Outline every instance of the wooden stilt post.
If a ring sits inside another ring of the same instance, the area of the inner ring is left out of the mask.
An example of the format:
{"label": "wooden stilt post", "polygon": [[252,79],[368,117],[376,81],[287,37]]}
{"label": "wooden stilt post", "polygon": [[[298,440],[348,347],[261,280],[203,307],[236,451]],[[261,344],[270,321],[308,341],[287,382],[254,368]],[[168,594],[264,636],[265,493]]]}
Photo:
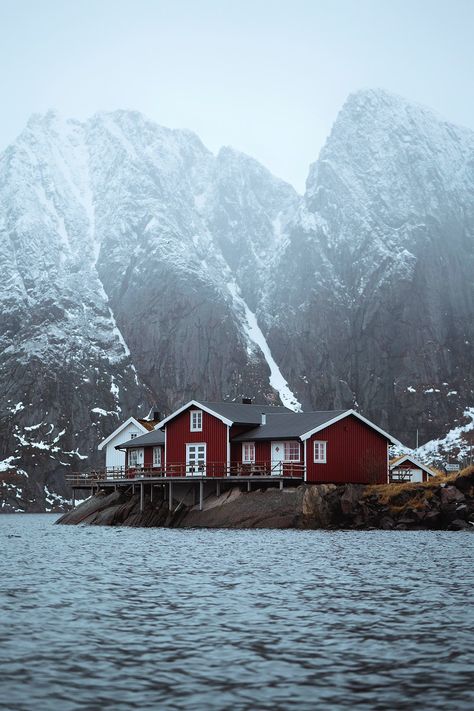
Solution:
{"label": "wooden stilt post", "polygon": [[169,485],[169,509],[171,512],[172,508],[172,483],[170,480]]}
{"label": "wooden stilt post", "polygon": [[216,496],[219,497],[221,492],[220,484],[220,480],[217,480],[216,485]]}
{"label": "wooden stilt post", "polygon": [[251,490],[251,483],[249,480],[247,483],[247,491],[250,492]]}
{"label": "wooden stilt post", "polygon": [[76,505],[75,496],[75,488],[72,488],[72,505],[74,509]]}
{"label": "wooden stilt post", "polygon": [[199,510],[202,511],[203,507],[203,481],[201,480],[199,484]]}
{"label": "wooden stilt post", "polygon": [[143,512],[144,508],[144,486],[142,482],[140,485],[140,512]]}
{"label": "wooden stilt post", "polygon": [[153,484],[151,484],[150,487],[150,502],[153,502]]}
{"label": "wooden stilt post", "polygon": [[283,485],[284,485],[283,479],[281,479],[279,483],[279,487],[281,491],[283,489]]}

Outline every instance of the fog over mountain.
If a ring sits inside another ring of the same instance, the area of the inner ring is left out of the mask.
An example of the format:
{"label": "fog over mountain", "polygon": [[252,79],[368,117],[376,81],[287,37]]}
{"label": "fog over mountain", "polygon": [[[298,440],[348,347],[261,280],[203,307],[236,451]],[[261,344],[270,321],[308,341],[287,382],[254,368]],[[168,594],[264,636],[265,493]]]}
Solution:
{"label": "fog over mountain", "polygon": [[98,465],[97,443],[130,414],[146,415],[153,405],[164,413],[193,397],[216,400],[249,396],[303,410],[354,407],[412,447],[417,427],[421,442],[443,435],[463,419],[464,410],[474,405],[472,344],[474,339],[474,132],[447,123],[430,111],[384,92],[371,90],[349,96],[317,161],[311,166],[304,197],[248,156],[226,147],[214,156],[193,132],[163,128],[135,112],[98,113],[87,121],[63,120],[53,113],[32,117],[19,138],[0,155],[0,263],[3,277],[0,286],[0,467],[13,476],[3,499],[15,496],[18,508],[41,509],[55,501],[55,494],[67,495],[62,473]]}

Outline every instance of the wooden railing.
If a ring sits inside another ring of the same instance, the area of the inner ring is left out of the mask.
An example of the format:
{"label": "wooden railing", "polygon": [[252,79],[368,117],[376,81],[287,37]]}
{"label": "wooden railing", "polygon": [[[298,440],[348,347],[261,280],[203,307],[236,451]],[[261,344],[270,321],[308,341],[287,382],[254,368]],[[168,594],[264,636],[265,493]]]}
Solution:
{"label": "wooden railing", "polygon": [[170,463],[163,467],[146,466],[136,467],[115,467],[85,472],[74,472],[65,475],[66,481],[72,485],[78,486],[85,485],[92,485],[96,482],[130,479],[134,481],[149,478],[197,477],[216,478],[237,477],[248,477],[252,476],[261,477],[286,477],[303,479],[304,475],[304,464],[289,462],[265,462],[267,463],[251,464],[234,463],[229,467],[220,463],[208,463],[204,466],[189,465]]}

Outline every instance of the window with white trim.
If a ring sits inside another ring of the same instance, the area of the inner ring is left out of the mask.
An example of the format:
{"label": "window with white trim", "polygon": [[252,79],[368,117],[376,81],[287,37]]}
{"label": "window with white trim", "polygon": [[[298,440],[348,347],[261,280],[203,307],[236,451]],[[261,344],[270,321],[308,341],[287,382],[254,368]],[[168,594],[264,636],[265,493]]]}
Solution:
{"label": "window with white trim", "polygon": [[190,431],[196,432],[198,431],[202,431],[202,410],[190,410]]}
{"label": "window with white trim", "polygon": [[245,464],[255,463],[255,446],[254,442],[242,442],[242,462]]}
{"label": "window with white trim", "polygon": [[130,433],[130,439],[136,438],[139,435],[135,432],[131,432],[133,433]]}
{"label": "window with white trim", "polygon": [[153,447],[153,466],[156,467],[161,467],[162,463],[162,448],[158,446],[157,447]]}
{"label": "window with white trim", "polygon": [[326,441],[314,441],[313,445],[314,447],[314,463],[326,463]]}
{"label": "window with white trim", "polygon": [[300,446],[298,441],[284,441],[284,462],[294,462],[300,461]]}
{"label": "window with white trim", "polygon": [[138,465],[138,449],[130,449],[129,452],[128,463],[129,467],[134,467]]}

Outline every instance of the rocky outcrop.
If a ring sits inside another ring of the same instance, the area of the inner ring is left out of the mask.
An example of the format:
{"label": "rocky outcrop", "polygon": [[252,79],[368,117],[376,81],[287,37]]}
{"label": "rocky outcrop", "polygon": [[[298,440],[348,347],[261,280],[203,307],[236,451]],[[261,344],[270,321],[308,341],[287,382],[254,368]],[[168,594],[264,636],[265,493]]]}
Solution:
{"label": "rocky outcrop", "polygon": [[202,511],[196,506],[185,506],[181,503],[169,511],[168,502],[156,494],[153,502],[147,496],[140,512],[140,495],[129,490],[107,494],[102,491],[59,519],[58,523],[124,526],[230,528],[362,529],[375,528],[390,530],[442,529],[447,530],[474,530],[474,467],[455,477],[426,483],[378,486],[348,485],[307,485],[279,490],[273,488],[244,493],[237,486],[219,496],[211,495],[206,499]]}

